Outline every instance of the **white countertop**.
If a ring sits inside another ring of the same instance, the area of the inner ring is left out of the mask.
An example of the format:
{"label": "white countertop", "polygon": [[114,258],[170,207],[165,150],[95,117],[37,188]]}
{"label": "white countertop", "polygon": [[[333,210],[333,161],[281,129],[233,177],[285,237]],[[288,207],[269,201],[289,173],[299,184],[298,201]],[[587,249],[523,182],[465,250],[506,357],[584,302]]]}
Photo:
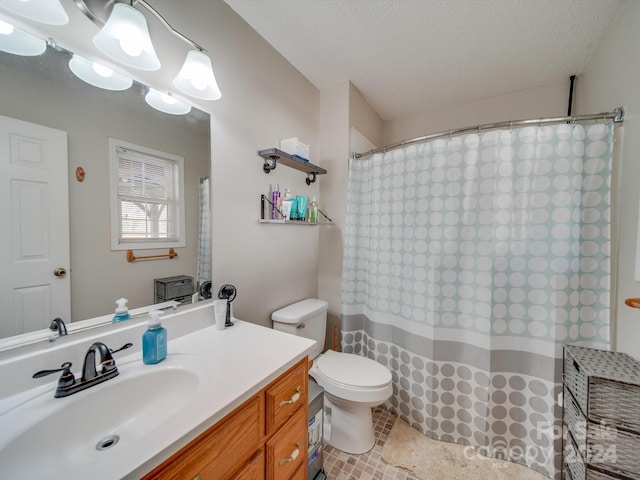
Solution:
{"label": "white countertop", "polygon": [[[138,479],[150,471],[209,428],[308,354],[315,343],[311,340],[277,331],[246,322],[235,320],[235,325],[220,331],[210,326],[172,340],[169,329],[168,356],[166,362],[171,363],[172,356],[177,359],[180,355],[197,355],[209,362],[212,368],[209,394],[204,398],[197,398],[177,414],[160,423],[133,443],[115,446],[100,453],[100,460],[75,468],[71,471],[55,471],[55,466],[51,466],[49,479],[78,479],[111,480],[119,478]],[[116,358],[121,377],[125,378],[130,369],[139,368],[142,363],[140,351]],[[116,409],[128,407],[125,403],[115,403],[111,407]],[[64,402],[66,399],[50,399],[56,402]],[[54,382],[50,393],[53,398]],[[98,409],[94,415],[101,415]],[[150,369],[156,366],[145,366]]]}

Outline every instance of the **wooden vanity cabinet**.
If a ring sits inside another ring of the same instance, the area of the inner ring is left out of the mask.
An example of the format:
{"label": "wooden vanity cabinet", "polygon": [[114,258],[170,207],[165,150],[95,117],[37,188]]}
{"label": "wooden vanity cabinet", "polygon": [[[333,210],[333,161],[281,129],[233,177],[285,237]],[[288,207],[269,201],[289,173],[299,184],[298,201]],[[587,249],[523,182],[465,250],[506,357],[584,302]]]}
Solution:
{"label": "wooden vanity cabinet", "polygon": [[266,431],[268,435],[276,431],[290,418],[298,411],[301,405],[307,405],[307,397],[308,375],[307,366],[306,362],[301,362],[295,366],[265,389],[266,403]]}
{"label": "wooden vanity cabinet", "polygon": [[265,480],[265,463],[264,452],[261,448],[233,477],[234,480]]}
{"label": "wooden vanity cabinet", "polygon": [[306,463],[307,442],[308,438],[306,413],[304,409],[298,409],[285,428],[279,430],[266,442],[267,462],[267,467],[266,476],[267,480],[276,480],[293,478],[297,469]]}
{"label": "wooden vanity cabinet", "polygon": [[190,443],[145,476],[142,480],[230,480],[280,480],[307,479],[307,459],[308,421],[307,402],[308,360],[305,358]]}

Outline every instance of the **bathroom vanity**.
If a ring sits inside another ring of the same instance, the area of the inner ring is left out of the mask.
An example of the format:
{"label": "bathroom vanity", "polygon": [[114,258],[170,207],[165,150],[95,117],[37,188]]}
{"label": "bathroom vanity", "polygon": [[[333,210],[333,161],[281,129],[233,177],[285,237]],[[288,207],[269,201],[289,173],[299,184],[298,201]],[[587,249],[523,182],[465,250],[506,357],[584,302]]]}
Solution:
{"label": "bathroom vanity", "polygon": [[281,376],[241,405],[232,412],[147,475],[143,480],[192,479],[224,479],[228,478],[252,480],[265,479],[275,480],[306,479],[307,425],[307,360],[303,359]]}
{"label": "bathroom vanity", "polygon": [[[191,305],[161,317],[169,337],[167,360],[155,365],[143,365],[139,342],[146,326],[144,317],[58,339],[54,343],[0,355],[0,478],[95,479],[239,479],[307,479],[307,394],[308,354],[315,342],[235,319],[235,325],[220,331],[214,328],[212,301]],[[73,362],[71,369],[77,376],[87,349],[97,340],[114,349],[130,341],[135,346],[114,356],[119,372],[117,377],[64,398],[54,398],[58,375],[35,379],[30,378],[38,370],[56,368],[64,362]]]}

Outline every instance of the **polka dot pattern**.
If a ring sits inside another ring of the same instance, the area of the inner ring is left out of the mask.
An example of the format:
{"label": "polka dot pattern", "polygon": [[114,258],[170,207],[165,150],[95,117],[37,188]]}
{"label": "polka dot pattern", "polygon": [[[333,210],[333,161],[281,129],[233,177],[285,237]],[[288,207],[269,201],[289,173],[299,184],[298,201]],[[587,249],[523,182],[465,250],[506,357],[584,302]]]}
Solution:
{"label": "polka dot pattern", "polygon": [[[613,125],[564,125],[536,126],[443,139],[374,155],[371,159],[349,162],[347,216],[344,243],[342,297],[344,312],[366,314],[368,321],[423,334],[433,345],[444,339],[487,349],[496,344],[509,351],[512,339],[538,353],[559,352],[562,343],[596,346],[609,345],[610,263],[610,201]],[[559,379],[539,378],[512,372],[486,371],[464,361],[435,361],[412,345],[397,345],[360,331],[344,332],[343,350],[372,358],[392,370],[393,394],[386,406],[431,437],[472,446],[488,455],[522,463],[555,478],[560,462],[557,436],[562,414],[554,401],[561,389]]]}
{"label": "polka dot pattern", "polygon": [[344,256],[343,304],[366,306],[368,310],[418,324],[462,330],[486,336],[524,336],[551,343],[608,344],[610,269],[610,186],[613,125],[561,125],[481,133],[427,143],[374,155],[370,160],[350,162]]}
{"label": "polka dot pattern", "polygon": [[[414,427],[432,438],[472,446],[483,455],[510,460],[526,465],[553,478],[560,463],[555,444],[561,423],[561,410],[554,402],[563,385],[531,376],[504,372],[486,372],[472,365],[431,360],[384,341],[375,340],[363,331],[343,332],[343,352],[358,353],[379,362],[392,370],[393,393],[385,406]],[[357,344],[355,338],[362,338]]]}

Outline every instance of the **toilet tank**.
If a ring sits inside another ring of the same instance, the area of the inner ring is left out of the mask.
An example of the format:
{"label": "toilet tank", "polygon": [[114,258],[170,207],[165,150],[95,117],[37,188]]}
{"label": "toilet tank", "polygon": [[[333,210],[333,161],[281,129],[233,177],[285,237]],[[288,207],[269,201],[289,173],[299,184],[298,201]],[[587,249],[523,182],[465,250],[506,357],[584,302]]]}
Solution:
{"label": "toilet tank", "polygon": [[324,348],[326,328],[326,322],[328,306],[328,302],[318,299],[306,299],[287,306],[272,313],[273,328],[277,330],[311,339],[317,342],[313,349],[309,354],[312,359],[318,357]]}

